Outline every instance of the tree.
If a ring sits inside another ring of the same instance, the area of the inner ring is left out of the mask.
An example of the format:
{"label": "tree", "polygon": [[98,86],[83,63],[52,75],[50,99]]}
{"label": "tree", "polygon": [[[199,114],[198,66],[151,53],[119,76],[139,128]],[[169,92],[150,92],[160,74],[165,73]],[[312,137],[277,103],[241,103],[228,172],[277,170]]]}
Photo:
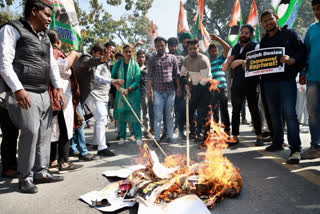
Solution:
{"label": "tree", "polygon": [[[90,9],[81,9],[79,6],[79,0],[75,0],[75,5],[81,30],[81,35],[83,39],[82,45],[82,49],[87,49],[96,43],[104,43],[110,40],[119,40],[122,44],[127,43],[134,43],[141,39],[146,41],[148,45],[151,37],[151,25],[150,20],[145,16],[152,5],[153,0],[124,0],[125,8],[129,14],[120,18],[120,20],[114,20],[111,15],[111,14],[104,10],[104,4],[115,6],[120,6],[124,2],[121,0],[89,0]],[[25,0],[0,0],[0,8],[3,8],[17,2],[21,5],[23,5]],[[0,18],[3,18],[3,24],[9,20],[13,19],[13,17],[1,12]]]}
{"label": "tree", "polygon": [[[111,15],[103,9],[103,5],[96,0],[91,0],[89,3],[91,7],[90,11],[81,10],[76,3],[76,8],[78,15],[80,26],[83,26],[81,33],[83,40],[83,47],[87,48],[92,47],[93,44],[98,43],[104,43],[110,40],[119,40],[122,44],[129,43],[133,44],[139,40],[145,40],[148,45],[151,37],[151,24],[149,19],[144,15],[150,7],[144,6],[139,4],[140,0],[136,1],[138,5],[131,15],[127,15],[120,18],[120,20],[114,20]],[[110,3],[119,4],[118,0]],[[148,2],[153,2],[151,1],[145,1]]]}
{"label": "tree", "polygon": [[4,9],[0,9],[0,26],[1,26],[11,20],[17,19],[19,17],[12,12],[6,8]]}

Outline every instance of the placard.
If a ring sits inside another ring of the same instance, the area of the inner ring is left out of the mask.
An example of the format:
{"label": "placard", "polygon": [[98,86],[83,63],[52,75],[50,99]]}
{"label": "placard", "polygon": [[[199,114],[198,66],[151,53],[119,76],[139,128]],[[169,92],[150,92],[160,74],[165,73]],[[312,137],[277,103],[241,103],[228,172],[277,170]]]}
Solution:
{"label": "placard", "polygon": [[283,47],[275,47],[273,48],[268,48],[260,49],[248,52],[246,55],[246,64],[245,77],[248,77],[267,74],[284,72],[284,63],[280,62],[281,57],[284,56],[285,52],[285,48]]}

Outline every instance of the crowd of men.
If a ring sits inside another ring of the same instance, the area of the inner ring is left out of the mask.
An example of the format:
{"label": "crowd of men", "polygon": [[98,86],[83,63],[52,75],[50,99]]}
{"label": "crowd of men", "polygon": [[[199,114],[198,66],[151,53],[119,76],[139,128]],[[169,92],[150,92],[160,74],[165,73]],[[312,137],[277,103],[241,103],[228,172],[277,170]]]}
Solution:
{"label": "crowd of men", "polygon": [[[115,155],[108,147],[105,131],[109,116],[114,116],[110,112],[116,98],[116,89],[124,96],[135,90],[139,90],[139,100],[135,99],[142,112],[143,133],[146,138],[149,133],[153,134],[157,142],[175,143],[174,130],[178,129],[178,140],[184,141],[187,134],[202,146],[204,141],[208,136],[209,127],[205,125],[212,111],[214,120],[218,123],[221,115],[221,123],[224,130],[230,137],[229,146],[240,144],[240,114],[247,100],[256,137],[255,146],[264,146],[266,141],[272,142],[265,150],[272,152],[284,149],[284,130],[287,129],[289,147],[291,152],[287,160],[287,164],[298,164],[301,159],[320,158],[320,62],[317,58],[320,54],[320,0],[312,0],[312,8],[317,21],[307,29],[304,41],[296,31],[278,25],[278,18],[273,10],[265,10],[261,16],[261,23],[266,32],[259,45],[252,41],[254,30],[250,25],[241,25],[239,41],[232,49],[223,39],[215,35],[211,35],[213,42],[209,47],[207,55],[200,50],[199,41],[186,32],[182,37],[183,49],[182,55],[178,54],[178,39],[158,37],[154,40],[156,53],[151,56],[141,49],[136,52],[138,71],[133,68],[133,75],[139,74],[139,87],[120,88],[128,79],[124,77],[116,79],[111,78],[112,63],[115,57],[130,59],[134,48],[130,45],[126,45],[122,54],[115,55],[115,45],[112,41],[104,45],[96,43],[89,54],[81,54],[75,51],[65,54],[59,50],[59,36],[53,31],[47,32],[51,20],[52,6],[41,0],[26,0],[24,18],[6,23],[0,30],[0,87],[5,94],[0,110],[1,128],[2,132],[1,157],[3,168],[2,177],[19,177],[19,190],[24,193],[36,193],[38,190],[35,184],[58,182],[63,180],[63,176],[54,176],[49,172],[49,168],[58,167],[60,174],[80,169],[82,165],[68,163],[69,154],[78,154],[80,162],[96,160],[98,156],[107,157]],[[285,47],[285,53],[281,60],[285,65],[285,72],[245,78],[246,53],[258,48]],[[302,153],[298,119],[296,110],[297,94],[297,83],[296,78],[299,73],[299,84],[307,86],[306,98],[311,138],[310,148]],[[93,116],[95,123],[95,142],[97,146],[97,155],[90,154],[86,146],[84,131],[85,120]],[[186,118],[186,100],[189,100],[190,133],[185,132]],[[69,136],[68,120],[74,121],[73,136]],[[209,91],[213,79],[218,80],[218,90]],[[56,140],[51,140],[55,134],[53,124],[57,125],[60,135]],[[231,121],[228,110],[228,97],[231,98],[232,110]],[[130,128],[142,132],[137,120]],[[66,114],[65,109],[69,103],[74,114]],[[118,139],[120,144],[126,143],[122,133]],[[58,143],[58,159],[56,153],[57,147],[52,147],[52,143]],[[137,145],[141,145],[141,139],[136,138]],[[127,73],[129,64],[122,68]],[[268,131],[263,130],[265,120]],[[217,43],[224,49],[220,52]],[[118,130],[125,124],[120,122]],[[56,123],[51,121],[56,117]]]}

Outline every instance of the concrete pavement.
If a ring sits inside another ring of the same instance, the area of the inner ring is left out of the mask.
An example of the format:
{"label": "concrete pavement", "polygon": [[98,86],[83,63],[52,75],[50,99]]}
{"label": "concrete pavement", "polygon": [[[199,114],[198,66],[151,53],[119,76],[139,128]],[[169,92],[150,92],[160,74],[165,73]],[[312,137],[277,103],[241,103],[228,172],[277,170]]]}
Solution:
{"label": "concrete pavement", "polygon": [[[284,164],[289,154],[288,148],[284,151],[277,152],[273,153],[265,152],[263,147],[254,147],[255,137],[251,131],[252,127],[247,125],[242,125],[240,130],[241,132],[241,144],[230,148],[226,150],[225,154],[240,170],[243,181],[243,187],[240,196],[234,199],[226,199],[211,209],[211,213],[235,213],[239,214],[256,213],[277,213],[281,214],[288,213],[309,213],[311,214],[320,213],[320,159],[309,161],[303,161],[297,166]],[[44,184],[38,185],[39,189],[39,193],[32,195],[26,195],[17,192],[17,179],[4,179],[0,178],[0,213],[27,214],[43,213],[52,214],[76,213],[83,214],[100,213],[98,211],[79,200],[79,196],[93,190],[99,190],[105,187],[110,181],[101,175],[105,170],[133,164],[139,152],[137,146],[133,143],[127,143],[124,145],[117,145],[117,141],[113,141],[116,135],[112,126],[107,132],[107,139],[109,139],[111,144],[110,148],[118,155],[114,157],[106,158],[91,162],[80,162],[86,166],[82,170],[64,175],[65,181],[53,184]],[[185,147],[178,144],[162,144],[164,149],[168,154],[181,153],[185,151]],[[310,138],[310,134],[301,134],[302,143],[304,148],[309,146]],[[192,157],[196,160],[196,156],[200,151],[195,143],[191,143]],[[86,130],[87,141],[92,143],[93,137],[93,128]],[[117,213],[135,213],[135,209],[123,210]],[[157,150],[158,156],[163,157],[157,148]],[[71,160],[77,162],[76,158],[71,158]]]}

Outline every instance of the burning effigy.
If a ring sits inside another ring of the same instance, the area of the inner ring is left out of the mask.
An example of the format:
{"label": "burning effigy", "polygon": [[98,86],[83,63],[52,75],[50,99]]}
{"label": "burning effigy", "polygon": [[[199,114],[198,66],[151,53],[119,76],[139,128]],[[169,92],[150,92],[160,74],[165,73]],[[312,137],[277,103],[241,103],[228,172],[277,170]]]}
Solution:
{"label": "burning effigy", "polygon": [[[198,155],[198,161],[192,160],[186,154],[176,154],[166,157],[161,164],[156,152],[152,150],[145,143],[140,149],[142,154],[138,161],[140,165],[136,167],[131,167],[131,171],[126,169],[126,179],[117,183],[110,184],[112,191],[108,187],[96,194],[95,198],[88,199],[87,195],[80,197],[89,204],[103,211],[115,211],[110,209],[117,200],[118,209],[128,206],[132,206],[136,203],[139,203],[139,208],[146,210],[147,207],[157,208],[165,213],[171,213],[167,210],[171,203],[181,203],[191,197],[194,203],[199,206],[200,199],[204,207],[211,208],[217,203],[226,198],[233,198],[240,194],[242,186],[242,180],[240,174],[240,170],[231,163],[223,154],[224,150],[228,147],[226,140],[230,138],[211,118],[208,123],[210,127],[210,133],[204,144],[206,150]],[[107,176],[113,176],[117,174],[109,171],[104,174]],[[190,208],[185,213],[192,213]],[[138,213],[148,213],[142,211]],[[108,194],[104,191],[109,190]]]}

